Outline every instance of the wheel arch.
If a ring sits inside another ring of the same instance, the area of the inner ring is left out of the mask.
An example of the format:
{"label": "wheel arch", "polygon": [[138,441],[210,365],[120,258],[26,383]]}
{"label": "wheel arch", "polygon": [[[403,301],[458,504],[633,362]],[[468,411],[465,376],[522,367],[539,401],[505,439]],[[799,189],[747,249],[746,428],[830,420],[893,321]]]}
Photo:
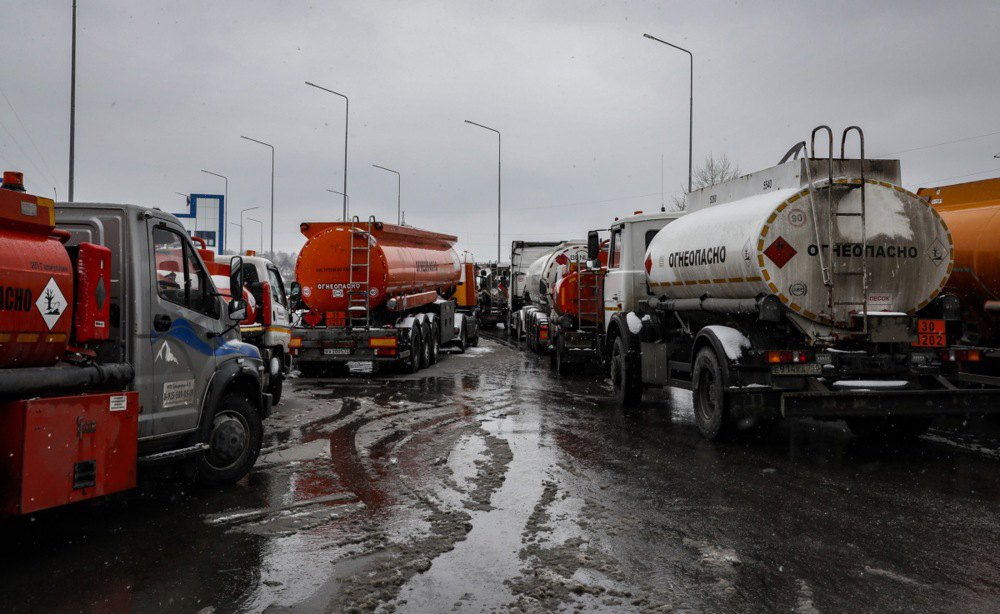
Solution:
{"label": "wheel arch", "polygon": [[707,327],[698,332],[692,345],[690,360],[692,368],[692,384],[696,384],[694,380],[695,373],[694,364],[698,355],[702,349],[709,348],[713,351],[722,369],[722,374],[724,387],[728,388],[734,378],[734,367],[738,360],[731,357],[721,337],[725,336],[731,340],[743,339],[748,347],[751,343],[742,332],[735,328],[721,325]]}

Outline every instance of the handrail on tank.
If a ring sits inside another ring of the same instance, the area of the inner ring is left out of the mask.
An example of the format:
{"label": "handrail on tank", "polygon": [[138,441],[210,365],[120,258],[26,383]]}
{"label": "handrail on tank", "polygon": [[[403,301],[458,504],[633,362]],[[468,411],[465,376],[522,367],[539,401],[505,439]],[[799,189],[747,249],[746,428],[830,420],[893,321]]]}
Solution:
{"label": "handrail on tank", "polygon": [[[810,216],[813,222],[813,228],[817,246],[823,244],[820,236],[816,211],[812,177],[808,154],[804,160],[804,167],[806,175],[807,191],[809,199]],[[817,251],[823,282],[825,286],[829,287],[832,282],[832,278],[829,274],[829,269],[824,258],[822,248]],[[803,147],[805,146],[803,141]]]}
{"label": "handrail on tank", "polygon": [[800,152],[805,149],[806,151],[806,155],[808,155],[808,150],[805,141],[801,141],[788,150],[788,151],[781,159],[778,164],[783,164],[790,159],[797,159]]}
{"label": "handrail on tank", "polygon": [[862,333],[868,333],[868,308],[867,249],[866,210],[865,152],[864,137],[863,131],[858,125],[852,125],[843,130],[841,142],[841,159],[844,160],[846,139],[850,131],[856,131],[859,138],[861,196],[860,201],[861,208],[860,213],[861,226],[862,266],[862,292],[863,296]]}
{"label": "handrail on tank", "polygon": [[[833,227],[835,220],[833,209],[833,171],[832,166],[834,138],[832,129],[826,125],[819,125],[812,130],[810,141],[810,148],[814,158],[816,158],[815,139],[817,132],[825,130],[828,136],[828,154],[827,158],[828,166],[828,237],[828,250],[826,262],[833,262]],[[831,306],[833,302],[833,276],[823,260],[820,246],[819,250],[820,256],[821,272],[830,297]],[[817,245],[822,245],[818,227],[818,220],[813,218]]]}

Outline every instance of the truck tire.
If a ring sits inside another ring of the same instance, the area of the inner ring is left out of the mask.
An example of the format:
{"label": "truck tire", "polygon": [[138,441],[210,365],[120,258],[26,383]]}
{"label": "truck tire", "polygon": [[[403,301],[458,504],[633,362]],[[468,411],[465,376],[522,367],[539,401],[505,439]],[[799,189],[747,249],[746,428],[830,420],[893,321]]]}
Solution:
{"label": "truck tire", "polygon": [[703,347],[696,356],[692,371],[694,382],[693,395],[695,419],[700,434],[709,441],[723,440],[731,437],[735,429],[731,416],[728,395],[725,391],[724,381],[721,364],[714,350],[710,347]]}
{"label": "truck tire", "polygon": [[425,358],[426,356],[425,366],[430,366],[437,363],[439,350],[438,343],[439,337],[437,323],[431,323],[424,329],[425,337]]}
{"label": "truck tire", "polygon": [[[558,337],[554,346],[553,351],[555,367],[556,371],[559,376],[566,376],[570,375],[572,365],[566,359],[564,343],[562,341],[562,337]],[[640,384],[640,399],[641,397],[641,382]]]}
{"label": "truck tire", "polygon": [[618,335],[613,344],[610,371],[614,392],[615,399],[619,406],[627,408],[637,407],[640,403],[643,393],[641,378],[640,366],[634,357],[628,357],[624,339]]}
{"label": "truck tire", "polygon": [[223,396],[212,414],[203,442],[209,445],[208,451],[198,458],[196,466],[196,479],[199,484],[211,486],[235,483],[244,477],[251,469],[258,457],[262,443],[263,428],[259,411],[244,395],[234,392],[227,392]]}
{"label": "truck tire", "polygon": [[411,356],[404,370],[409,373],[417,373],[423,366],[423,341],[419,326],[415,325],[411,330]]}
{"label": "truck tire", "polygon": [[267,389],[267,392],[272,395],[272,404],[276,407],[279,403],[282,395],[283,387],[284,374],[280,373],[277,375],[272,377]]}
{"label": "truck tire", "polygon": [[300,376],[306,378],[312,378],[321,376],[323,372],[323,368],[322,363],[314,362],[297,362],[296,366],[300,372]]}
{"label": "truck tire", "polygon": [[468,344],[466,325],[463,323],[460,328],[458,343],[457,348],[458,346],[459,353],[464,353]]}
{"label": "truck tire", "polygon": [[914,440],[927,431],[932,423],[934,417],[918,416],[910,417],[851,417],[846,419],[848,427],[855,436],[862,439],[887,442],[896,441],[905,442]]}

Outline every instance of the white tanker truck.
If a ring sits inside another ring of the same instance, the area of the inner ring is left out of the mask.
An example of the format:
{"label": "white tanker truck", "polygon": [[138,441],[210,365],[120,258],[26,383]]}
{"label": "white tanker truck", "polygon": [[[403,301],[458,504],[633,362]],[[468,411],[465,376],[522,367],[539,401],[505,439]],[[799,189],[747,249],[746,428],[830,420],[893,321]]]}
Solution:
{"label": "white tanker truck", "polygon": [[[956,389],[945,377],[963,361],[979,359],[978,351],[951,348],[961,334],[960,310],[956,297],[940,294],[953,268],[952,236],[935,209],[901,186],[897,160],[865,160],[862,131],[854,126],[844,131],[839,159],[832,158],[833,134],[828,127],[819,127],[830,136],[829,158],[797,157],[805,141],[791,150],[777,166],[688,194],[687,212],[638,215],[617,221],[611,227],[611,253],[604,288],[604,319],[600,347],[609,366],[615,398],[623,406],[636,406],[647,389],[671,386],[693,390],[697,427],[707,439],[723,438],[764,419],[798,416],[845,420],[855,435],[913,437],[925,431],[934,415],[1000,412],[998,391]],[[853,130],[861,140],[861,158],[844,159],[843,143]],[[595,268],[599,242],[596,231],[588,237],[588,257]]]}
{"label": "white tanker truck", "polygon": [[549,348],[549,316],[552,304],[552,291],[563,267],[578,258],[585,258],[587,254],[587,243],[582,241],[566,241],[558,244],[532,262],[527,269],[523,291],[523,305],[516,315],[513,328],[515,339],[519,342],[523,340],[529,349],[538,353],[546,353]]}

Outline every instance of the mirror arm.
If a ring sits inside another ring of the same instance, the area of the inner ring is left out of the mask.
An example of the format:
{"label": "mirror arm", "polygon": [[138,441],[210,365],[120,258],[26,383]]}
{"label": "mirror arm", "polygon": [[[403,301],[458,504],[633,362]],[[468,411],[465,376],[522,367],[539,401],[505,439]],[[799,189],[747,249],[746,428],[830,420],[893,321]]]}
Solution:
{"label": "mirror arm", "polygon": [[223,331],[218,333],[211,331],[206,334],[207,338],[223,337],[238,326],[240,325],[240,321],[236,321]]}

